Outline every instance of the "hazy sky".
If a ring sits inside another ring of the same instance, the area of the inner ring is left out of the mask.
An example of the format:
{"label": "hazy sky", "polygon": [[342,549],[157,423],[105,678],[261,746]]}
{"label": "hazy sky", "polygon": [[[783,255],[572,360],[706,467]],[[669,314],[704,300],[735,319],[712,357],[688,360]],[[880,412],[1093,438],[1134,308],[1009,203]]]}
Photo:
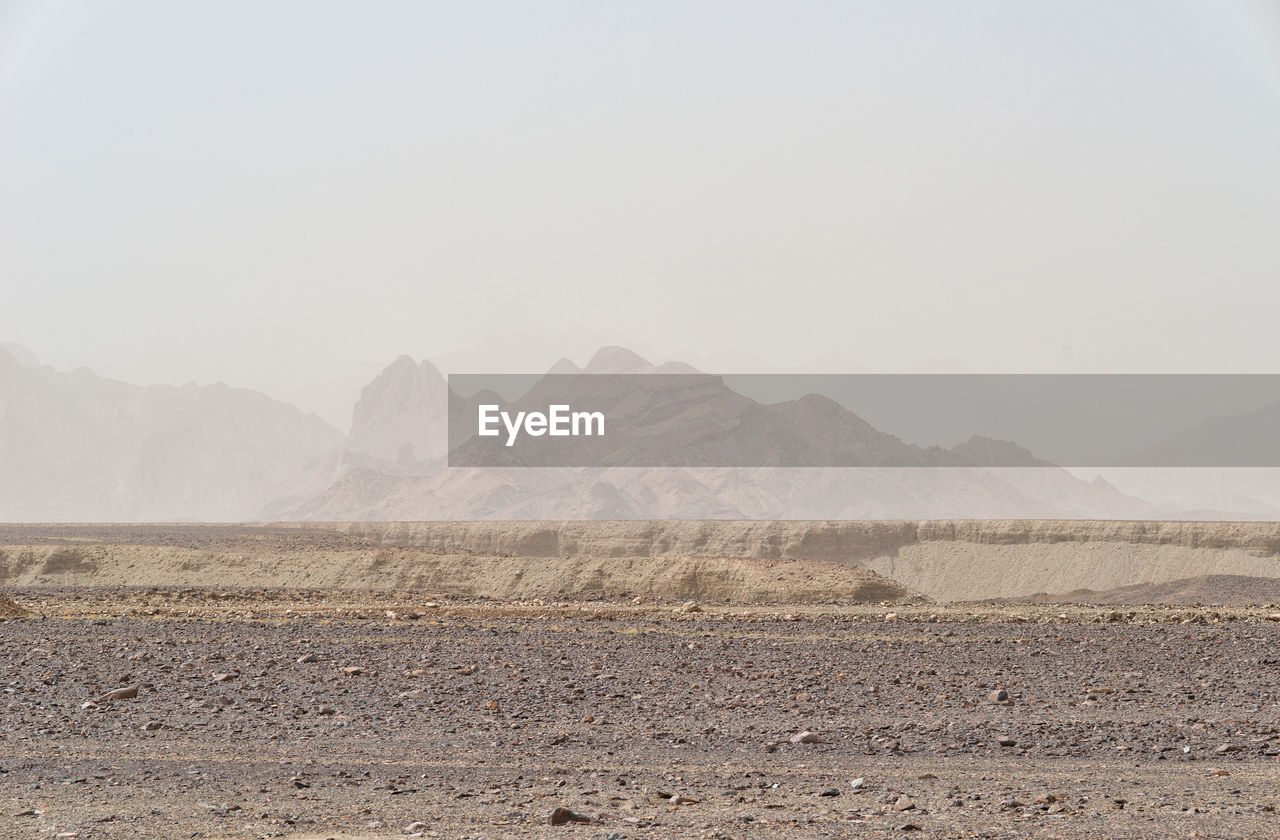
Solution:
{"label": "hazy sky", "polygon": [[[320,383],[361,377],[400,353],[440,357],[510,333],[617,337],[652,353],[748,353],[784,366],[833,351],[871,370],[1280,371],[1280,12],[1271,0],[1000,2],[476,2],[0,2],[0,339],[24,343],[45,361],[142,382],[226,381],[293,398]],[[543,363],[506,341],[509,370]]]}

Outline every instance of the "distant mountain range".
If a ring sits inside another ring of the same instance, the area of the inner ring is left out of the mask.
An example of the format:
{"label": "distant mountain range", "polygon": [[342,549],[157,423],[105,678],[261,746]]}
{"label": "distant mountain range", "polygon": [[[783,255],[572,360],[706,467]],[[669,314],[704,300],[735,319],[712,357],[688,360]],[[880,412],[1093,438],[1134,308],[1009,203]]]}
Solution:
{"label": "distant mountain range", "polygon": [[139,386],[100,377],[84,368],[64,374],[39,364],[33,356],[0,347],[0,521],[127,521],[190,519],[224,520],[249,518],[275,498],[295,492],[300,475],[342,442],[342,434],[320,419],[256,392],[219,385]]}
{"label": "distant mountain range", "polygon": [[[262,394],[223,385],[139,386],[102,378],[86,370],[58,373],[21,348],[0,344],[0,521],[166,521],[416,519],[571,519],[723,518],[794,519],[1017,517],[1052,518],[1176,518],[1181,514],[1124,494],[1103,480],[1083,481],[1012,442],[977,436],[950,448],[914,446],[874,426],[835,401],[817,394],[766,405],[720,386],[688,389],[661,420],[629,444],[627,464],[639,464],[664,446],[691,445],[690,466],[449,468],[446,461],[448,384],[432,363],[400,356],[362,390],[346,436],[322,420]],[[566,358],[552,366],[551,373],[695,373],[693,368],[673,361],[656,366],[625,348],[606,347],[581,367]],[[1269,506],[1240,498],[1240,513],[1222,512],[1224,518],[1252,518]],[[1232,436],[1270,421],[1265,414],[1222,426]],[[554,396],[554,377],[523,398],[536,405]],[[707,467],[745,451],[761,466]],[[645,407],[620,394],[612,410],[641,415]],[[1211,445],[1213,428],[1188,431],[1199,448]],[[846,466],[769,468],[770,463],[834,463]],[[1215,512],[1196,508],[1196,516],[1215,519]]]}

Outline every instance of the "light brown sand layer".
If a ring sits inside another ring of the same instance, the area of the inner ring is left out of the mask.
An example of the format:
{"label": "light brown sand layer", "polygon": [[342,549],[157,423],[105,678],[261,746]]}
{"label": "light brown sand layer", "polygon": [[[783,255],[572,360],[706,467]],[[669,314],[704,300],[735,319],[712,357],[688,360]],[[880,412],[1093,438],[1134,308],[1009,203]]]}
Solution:
{"label": "light brown sand layer", "polygon": [[1280,578],[1280,523],[1021,521],[742,521],[490,522],[345,523],[326,525],[38,525],[0,526],[0,585],[194,585],[413,588],[498,597],[569,596],[624,592],[716,600],[797,602],[895,599],[917,591],[937,600],[974,600],[1086,589],[1101,590],[1211,575]]}

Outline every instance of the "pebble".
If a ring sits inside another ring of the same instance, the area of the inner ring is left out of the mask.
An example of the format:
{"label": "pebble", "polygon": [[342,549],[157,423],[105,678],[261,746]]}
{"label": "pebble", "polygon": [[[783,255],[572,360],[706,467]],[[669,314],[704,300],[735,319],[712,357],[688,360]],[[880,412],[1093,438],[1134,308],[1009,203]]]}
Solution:
{"label": "pebble", "polygon": [[793,735],[789,740],[792,744],[817,744],[826,743],[817,732],[806,730]]}

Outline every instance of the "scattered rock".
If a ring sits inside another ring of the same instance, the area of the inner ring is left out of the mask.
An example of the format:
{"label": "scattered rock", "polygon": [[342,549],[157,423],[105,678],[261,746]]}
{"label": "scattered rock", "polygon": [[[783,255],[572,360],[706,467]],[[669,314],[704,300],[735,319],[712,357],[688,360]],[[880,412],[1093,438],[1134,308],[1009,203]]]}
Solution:
{"label": "scattered rock", "polygon": [[811,731],[805,730],[794,735],[789,739],[792,744],[820,744],[827,743],[818,733]]}
{"label": "scattered rock", "polygon": [[914,801],[910,798],[902,794],[895,802],[892,809],[896,812],[903,812],[912,810],[916,808]]}
{"label": "scattered rock", "polygon": [[988,702],[993,703],[1003,703],[1009,701],[1010,697],[1006,689],[998,689],[990,692],[988,696]]}
{"label": "scattered rock", "polygon": [[318,662],[318,657],[313,653],[309,653],[299,656],[295,661],[299,664],[306,664]]}
{"label": "scattered rock", "polygon": [[106,693],[93,702],[98,704],[120,700],[137,698],[140,686],[135,684],[131,686],[123,688],[115,689]]}
{"label": "scattered rock", "polygon": [[703,611],[699,604],[696,601],[690,600],[683,603],[681,610],[682,613],[699,613]]}
{"label": "scattered rock", "polygon": [[548,819],[548,824],[552,826],[559,826],[573,823],[584,824],[590,824],[593,820],[589,817],[578,814],[567,808],[563,807],[557,807],[551,814]]}
{"label": "scattered rock", "polygon": [[423,832],[427,830],[428,826],[425,822],[419,821],[411,822],[406,828],[404,832],[413,834]]}
{"label": "scattered rock", "polygon": [[1015,747],[1017,743],[1016,739],[1008,737],[1002,737],[996,742],[1002,747]]}

